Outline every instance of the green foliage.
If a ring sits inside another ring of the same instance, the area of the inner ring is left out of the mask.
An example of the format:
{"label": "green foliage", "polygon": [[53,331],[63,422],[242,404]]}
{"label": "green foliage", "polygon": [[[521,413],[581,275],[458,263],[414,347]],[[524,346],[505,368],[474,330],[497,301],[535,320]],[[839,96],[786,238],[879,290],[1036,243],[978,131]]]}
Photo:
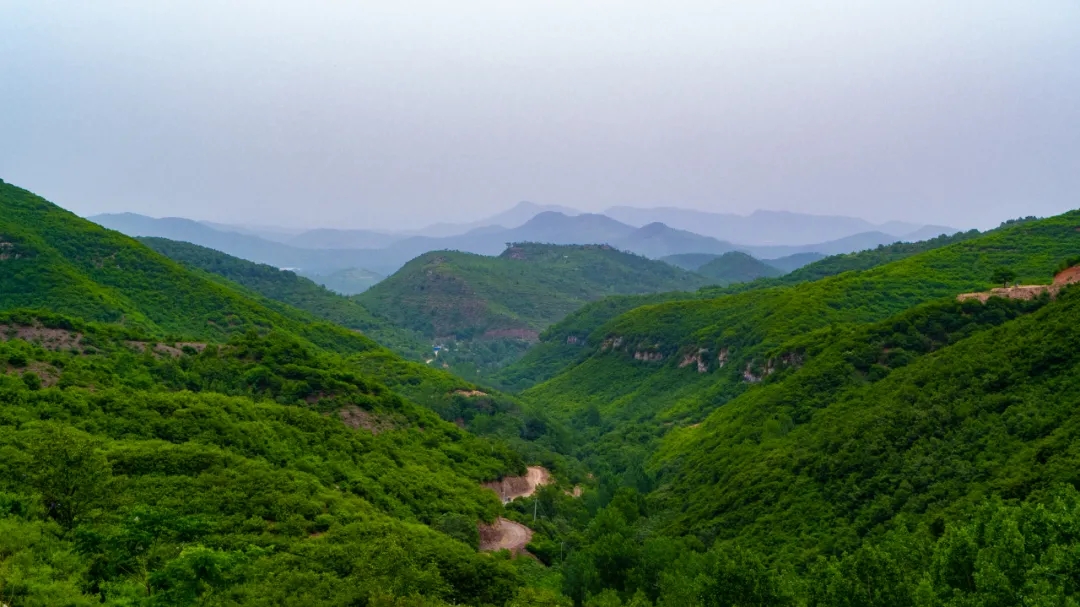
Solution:
{"label": "green foliage", "polygon": [[375,314],[446,347],[434,362],[444,362],[454,371],[476,380],[519,358],[540,331],[586,303],[608,295],[678,290],[702,285],[705,279],[673,267],[602,245],[564,246],[518,243],[496,258],[451,251],[431,252],[414,259],[395,274],[354,298]]}
{"label": "green foliage", "polygon": [[280,270],[271,266],[247,261],[201,246],[159,238],[144,238],[137,239],[152,249],[189,268],[204,271],[238,284],[267,299],[286,306],[268,305],[284,315],[295,315],[293,308],[307,312],[312,316],[337,325],[362,332],[380,344],[413,360],[420,360],[429,349],[424,338],[376,317],[356,301],[338,294],[290,271]]}
{"label": "green foliage", "polygon": [[[0,344],[0,357],[19,352],[33,364],[59,371],[58,386],[33,392],[8,376],[0,376],[0,523],[33,530],[76,563],[67,578],[28,557],[20,573],[0,563],[0,598],[9,587],[23,588],[31,578],[50,588],[74,587],[111,601],[127,596],[150,597],[150,604],[187,604],[225,597],[244,603],[261,596],[318,602],[391,593],[470,603],[502,602],[513,593],[515,574],[503,564],[473,552],[475,521],[493,518],[501,510],[495,495],[479,487],[480,481],[523,471],[522,461],[504,447],[478,439],[351,370],[344,360],[282,335],[239,335],[223,348],[208,347],[198,354],[157,354],[124,341],[114,343],[84,327],[100,346],[96,355],[48,350],[17,339]],[[54,530],[32,525],[51,520],[60,525]],[[341,553],[359,560],[341,562]]]}
{"label": "green foliage", "polygon": [[745,253],[734,251],[720,256],[701,265],[695,272],[722,285],[752,281],[758,278],[780,276],[783,272],[765,262],[760,261]]}
{"label": "green foliage", "polygon": [[991,279],[993,282],[1002,284],[1003,287],[1007,287],[1010,282],[1016,279],[1016,272],[1010,268],[1002,266],[994,270]]}
{"label": "green foliage", "polygon": [[[523,358],[500,371],[493,379],[498,385],[520,390],[550,379],[576,362],[585,360],[584,345],[599,345],[606,336],[597,330],[611,320],[635,308],[655,304],[694,299],[708,299],[784,285],[794,285],[818,280],[855,270],[867,270],[938,248],[977,237],[980,232],[973,230],[915,243],[898,243],[856,253],[836,255],[807,264],[800,264],[798,269],[778,278],[764,278],[725,287],[705,287],[694,293],[671,292],[634,296],[609,296],[599,301],[586,304],[541,334],[539,343],[526,352]],[[686,262],[705,264],[708,259],[693,259]],[[717,258],[710,254],[709,259]]]}

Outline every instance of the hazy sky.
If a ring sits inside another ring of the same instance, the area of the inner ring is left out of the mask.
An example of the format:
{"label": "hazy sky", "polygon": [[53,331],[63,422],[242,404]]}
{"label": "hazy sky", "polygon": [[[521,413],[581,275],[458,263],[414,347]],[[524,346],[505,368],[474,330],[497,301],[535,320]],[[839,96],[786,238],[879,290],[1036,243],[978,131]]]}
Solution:
{"label": "hazy sky", "polygon": [[302,226],[403,227],[486,216],[524,199],[597,211],[612,205],[666,205],[739,212],[767,208],[984,227],[1021,214],[1049,215],[1080,206],[1080,3],[1076,0],[1016,0],[620,1],[224,1],[0,0],[0,176],[82,214],[112,211]]}

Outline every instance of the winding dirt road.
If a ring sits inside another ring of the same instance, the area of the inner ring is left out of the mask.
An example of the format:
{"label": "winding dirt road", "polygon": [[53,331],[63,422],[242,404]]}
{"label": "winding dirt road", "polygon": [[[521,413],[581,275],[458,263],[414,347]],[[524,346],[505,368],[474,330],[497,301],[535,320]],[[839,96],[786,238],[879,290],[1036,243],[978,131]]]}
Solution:
{"label": "winding dirt road", "polygon": [[491,551],[508,550],[515,556],[525,555],[532,556],[526,550],[526,546],[531,540],[534,531],[521,524],[504,518],[500,518],[492,525],[483,524],[479,525],[481,551]]}
{"label": "winding dirt road", "polygon": [[[478,524],[480,536],[480,551],[508,550],[515,556],[523,555],[536,558],[525,550],[533,535],[533,531],[524,525],[504,518],[499,518],[494,524]],[[507,477],[497,481],[485,483],[484,486],[496,492],[504,504],[521,497],[528,497],[534,494],[538,487],[554,482],[549,470],[539,466],[527,467],[527,475],[518,477]]]}
{"label": "winding dirt road", "polygon": [[493,490],[498,493],[504,504],[520,497],[528,497],[534,494],[538,487],[552,482],[552,477],[549,471],[539,466],[532,466],[527,468],[527,475],[519,477],[506,477],[499,481],[485,483],[484,486]]}

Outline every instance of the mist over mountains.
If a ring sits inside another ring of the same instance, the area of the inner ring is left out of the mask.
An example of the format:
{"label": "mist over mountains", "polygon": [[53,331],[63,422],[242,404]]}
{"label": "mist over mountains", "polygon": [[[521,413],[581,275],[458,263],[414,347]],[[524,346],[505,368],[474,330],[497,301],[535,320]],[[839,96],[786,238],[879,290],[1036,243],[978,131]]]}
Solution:
{"label": "mist over mountains", "polygon": [[[698,254],[720,255],[737,250],[763,260],[803,254],[831,255],[862,250],[899,241],[921,240],[957,230],[940,226],[922,226],[900,222],[876,225],[857,218],[768,211],[758,211],[746,216],[664,207],[649,209],[615,207],[602,214],[581,213],[571,208],[522,202],[504,212],[479,221],[455,224],[437,224],[416,233],[327,228],[299,231],[286,228],[226,225],[181,218],[153,218],[131,213],[97,215],[88,219],[131,236],[161,237],[208,247],[248,260],[294,270],[316,280],[336,275],[333,288],[345,293],[362,292],[380,275],[391,275],[410,260],[430,251],[453,250],[484,255],[497,255],[513,242],[534,242],[565,245],[584,244],[608,244],[619,249],[654,259],[675,255]],[[344,270],[361,270],[365,278],[352,286],[339,278]]]}

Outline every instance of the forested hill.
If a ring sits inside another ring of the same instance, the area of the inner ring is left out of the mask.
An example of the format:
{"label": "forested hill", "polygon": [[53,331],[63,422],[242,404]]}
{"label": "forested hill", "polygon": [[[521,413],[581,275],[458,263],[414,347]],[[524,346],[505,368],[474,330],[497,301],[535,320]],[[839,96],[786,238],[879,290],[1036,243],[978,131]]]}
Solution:
{"label": "forested hill", "polygon": [[799,335],[835,324],[877,322],[921,303],[951,298],[962,292],[989,289],[996,268],[1009,265],[1023,282],[1049,282],[1057,265],[1080,250],[1080,213],[1074,212],[1055,218],[1022,224],[862,272],[850,272],[813,282],[754,290],[708,299],[676,301],[637,308],[619,316],[594,331],[575,364],[548,381],[525,392],[530,399],[569,419],[595,409],[607,421],[590,448],[594,466],[610,466],[617,471],[637,464],[617,445],[630,426],[653,438],[663,435],[664,423],[693,423],[749,388],[753,379],[766,376],[774,350]]}
{"label": "forested hill", "polygon": [[735,251],[724,254],[701,265],[695,272],[713,280],[718,284],[723,285],[734,283],[749,282],[759,278],[780,276],[784,272],[745,253]]}
{"label": "forested hill", "polygon": [[[973,230],[914,243],[897,243],[855,253],[830,256],[805,264],[791,272],[775,278],[758,278],[749,282],[704,287],[695,292],[672,292],[641,295],[611,296],[583,306],[542,333],[539,342],[527,351],[521,359],[499,371],[495,379],[501,385],[518,389],[523,389],[549,379],[577,360],[586,357],[586,344],[599,344],[604,336],[593,333],[616,317],[640,306],[694,299],[708,299],[779,286],[800,284],[856,270],[866,270],[980,236],[978,231]],[[1006,222],[999,230],[1033,219]],[[703,264],[719,256],[708,256],[709,260],[694,260]],[[770,260],[770,264],[780,260]]]}
{"label": "forested hill", "polygon": [[[365,337],[205,273],[190,270],[135,241],[81,219],[24,190],[0,182],[0,459],[0,602],[11,605],[396,604],[394,597],[411,597],[415,604],[505,604],[524,584],[523,571],[535,566],[477,553],[477,521],[492,521],[504,511],[497,497],[480,483],[524,472],[526,459],[558,466],[545,443],[556,424],[528,428],[519,402],[420,364],[406,362]],[[464,426],[482,424],[489,438],[478,438],[446,419]]]}
{"label": "forested hill", "polygon": [[447,251],[430,252],[410,262],[404,268],[355,298],[374,312],[398,324],[432,337],[468,338],[511,336],[534,339],[538,332],[587,302],[608,295],[678,290],[700,286],[706,281],[700,277],[663,263],[619,251],[605,245],[547,245],[526,243],[513,245],[497,258]]}
{"label": "forested hill", "polygon": [[321,345],[345,352],[360,352],[377,347],[373,342],[357,333],[328,325],[311,324],[311,317],[273,310],[225,285],[188,270],[134,240],[83,219],[13,185],[0,183],[0,241],[4,250],[0,278],[5,288],[0,292],[0,309],[37,308],[93,321],[117,323],[134,330],[173,339],[222,340],[248,330],[285,329]]}
{"label": "forested hill", "polygon": [[333,292],[328,289],[292,272],[234,257],[212,249],[188,243],[153,237],[139,237],[139,241],[158,252],[190,268],[205,271],[229,280],[269,299],[308,312],[314,316],[341,326],[360,331],[380,344],[416,360],[429,353],[430,347],[423,338],[375,316],[358,302]]}

